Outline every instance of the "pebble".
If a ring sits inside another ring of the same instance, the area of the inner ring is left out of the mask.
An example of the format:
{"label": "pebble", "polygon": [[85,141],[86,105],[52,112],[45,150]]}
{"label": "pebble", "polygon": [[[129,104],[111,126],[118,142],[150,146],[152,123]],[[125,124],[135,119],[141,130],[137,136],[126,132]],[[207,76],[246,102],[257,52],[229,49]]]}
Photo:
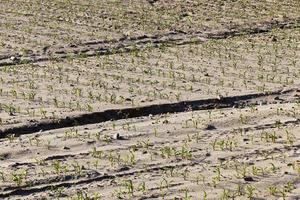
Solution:
{"label": "pebble", "polygon": [[121,134],[117,133],[113,136],[113,139],[117,140],[121,139],[120,135]]}

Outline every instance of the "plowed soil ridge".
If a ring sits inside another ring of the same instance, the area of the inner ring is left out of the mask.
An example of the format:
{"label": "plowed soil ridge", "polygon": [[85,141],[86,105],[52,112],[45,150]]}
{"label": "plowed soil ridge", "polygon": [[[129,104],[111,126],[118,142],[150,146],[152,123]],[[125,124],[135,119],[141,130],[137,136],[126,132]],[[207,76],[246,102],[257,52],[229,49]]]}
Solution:
{"label": "plowed soil ridge", "polygon": [[182,101],[173,103],[155,104],[146,106],[107,110],[98,112],[94,112],[72,116],[68,116],[57,120],[42,120],[36,123],[29,123],[25,125],[11,127],[0,131],[0,138],[4,138],[11,134],[17,136],[25,134],[29,134],[35,132],[83,125],[99,123],[107,121],[141,117],[151,115],[157,115],[169,113],[174,113],[190,111],[203,110],[238,107],[242,107],[254,105],[295,102],[299,101],[298,89],[288,89],[286,90],[281,90],[264,93],[259,93],[225,97],[187,101]]}

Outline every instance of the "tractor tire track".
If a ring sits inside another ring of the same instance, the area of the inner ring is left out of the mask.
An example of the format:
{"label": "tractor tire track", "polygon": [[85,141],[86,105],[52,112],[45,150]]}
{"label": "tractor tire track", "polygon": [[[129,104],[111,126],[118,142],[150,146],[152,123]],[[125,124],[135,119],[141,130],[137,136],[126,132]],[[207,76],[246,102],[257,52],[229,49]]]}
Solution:
{"label": "tractor tire track", "polygon": [[[68,188],[72,187],[76,185],[88,184],[93,182],[97,182],[107,180],[113,179],[119,177],[130,176],[139,173],[144,173],[162,170],[163,169],[168,169],[181,167],[192,166],[193,166],[200,163],[191,161],[189,162],[183,162],[174,164],[170,164],[160,165],[152,167],[149,167],[145,169],[137,169],[130,171],[111,174],[100,174],[96,173],[95,177],[84,179],[80,179],[76,181],[70,181],[54,183],[48,183],[39,187],[23,188],[6,188],[4,192],[0,193],[0,198],[4,198],[9,197],[15,195],[22,195],[22,196],[45,191],[50,190],[53,188],[57,188],[62,187]],[[67,180],[71,178],[62,177],[64,178],[58,178],[61,179],[65,179]],[[205,161],[205,158],[201,159]]]}
{"label": "tractor tire track", "polygon": [[[259,24],[255,24],[241,28],[231,28],[222,31],[208,32],[198,31],[200,32],[189,32],[179,31],[158,35],[146,35],[134,37],[125,37],[117,39],[86,42],[78,45],[72,44],[67,47],[57,47],[53,46],[48,48],[46,54],[33,53],[26,56],[22,56],[18,53],[10,55],[0,55],[0,66],[6,66],[30,63],[34,63],[52,60],[61,60],[74,57],[88,57],[120,53],[138,51],[151,47],[159,47],[163,45],[169,46],[172,45],[181,45],[204,42],[213,39],[223,39],[245,35],[252,35],[270,32],[275,29],[288,29],[300,27],[300,17],[293,20],[289,19],[281,21],[276,20],[268,21]],[[43,49],[39,51],[43,52]]]}
{"label": "tractor tire track", "polygon": [[[187,161],[183,161],[179,163],[161,164],[154,166],[150,166],[143,169],[136,169],[127,171],[117,172],[110,174],[102,174],[95,171],[91,171],[86,173],[82,175],[80,179],[76,179],[73,175],[68,175],[60,176],[49,179],[49,177],[45,180],[38,180],[29,188],[25,186],[21,187],[12,187],[4,188],[0,194],[0,198],[5,198],[7,197],[20,195],[24,196],[46,191],[61,187],[68,188],[75,187],[73,186],[87,184],[95,182],[99,182],[112,179],[129,176],[136,174],[152,172],[161,170],[179,168],[183,168],[188,166],[191,167],[203,164],[207,157],[203,157],[203,153],[201,159],[194,159]],[[292,148],[299,148],[299,144],[295,144],[289,148],[283,147],[275,149],[275,153],[276,152],[284,153],[282,152],[288,151]],[[263,155],[257,151],[251,151],[243,154],[243,158],[252,156],[253,155]],[[224,158],[222,158],[226,160],[243,159],[239,155],[232,155]],[[257,159],[261,161],[265,160],[265,158]],[[88,178],[84,178],[83,179],[84,175],[88,175]],[[274,151],[270,146],[268,149]],[[151,190],[155,190],[159,188],[154,188]]]}

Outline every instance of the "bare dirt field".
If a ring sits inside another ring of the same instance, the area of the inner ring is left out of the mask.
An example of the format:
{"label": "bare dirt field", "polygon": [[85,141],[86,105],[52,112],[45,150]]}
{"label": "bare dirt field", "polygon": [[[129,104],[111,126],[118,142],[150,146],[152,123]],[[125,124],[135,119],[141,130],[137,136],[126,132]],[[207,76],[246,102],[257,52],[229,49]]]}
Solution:
{"label": "bare dirt field", "polygon": [[103,199],[223,199],[300,199],[299,125],[300,121],[300,2],[296,0],[284,1],[264,1],[240,0],[234,1],[164,0],[66,1],[56,0],[52,1],[0,0],[0,199],[69,199],[76,200]]}

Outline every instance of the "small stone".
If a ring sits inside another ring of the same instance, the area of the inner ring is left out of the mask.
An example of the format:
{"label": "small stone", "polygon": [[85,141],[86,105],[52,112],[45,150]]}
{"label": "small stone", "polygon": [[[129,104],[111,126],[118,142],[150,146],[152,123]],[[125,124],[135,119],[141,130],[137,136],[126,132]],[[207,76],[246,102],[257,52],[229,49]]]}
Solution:
{"label": "small stone", "polygon": [[244,180],[248,182],[253,182],[255,180],[251,177],[244,177]]}
{"label": "small stone", "polygon": [[113,136],[113,139],[117,140],[121,139],[120,135],[121,134],[117,133]]}
{"label": "small stone", "polygon": [[218,158],[218,160],[223,162],[227,159],[224,158]]}
{"label": "small stone", "polygon": [[217,98],[219,100],[221,100],[225,97],[222,95],[218,95]]}
{"label": "small stone", "polygon": [[276,42],[277,41],[277,37],[276,36],[272,36],[271,39],[271,41]]}
{"label": "small stone", "polygon": [[166,124],[171,123],[166,119],[161,123]]}
{"label": "small stone", "polygon": [[20,59],[14,56],[12,56],[11,55],[10,60],[14,62],[19,62],[20,60]]}
{"label": "small stone", "polygon": [[119,172],[126,171],[130,169],[128,166],[121,166],[123,167],[119,168],[118,172],[119,170]]}
{"label": "small stone", "polygon": [[63,149],[66,150],[70,150],[70,148],[66,146],[64,146]]}
{"label": "small stone", "polygon": [[159,0],[146,0],[152,5],[158,1]]}
{"label": "small stone", "polygon": [[142,151],[142,154],[147,154],[149,152],[146,151]]}
{"label": "small stone", "polygon": [[215,130],[217,128],[213,125],[210,124],[206,126],[205,129],[206,130]]}
{"label": "small stone", "polygon": [[94,140],[90,140],[86,142],[88,143],[86,144],[90,145],[95,143],[95,141]]}

